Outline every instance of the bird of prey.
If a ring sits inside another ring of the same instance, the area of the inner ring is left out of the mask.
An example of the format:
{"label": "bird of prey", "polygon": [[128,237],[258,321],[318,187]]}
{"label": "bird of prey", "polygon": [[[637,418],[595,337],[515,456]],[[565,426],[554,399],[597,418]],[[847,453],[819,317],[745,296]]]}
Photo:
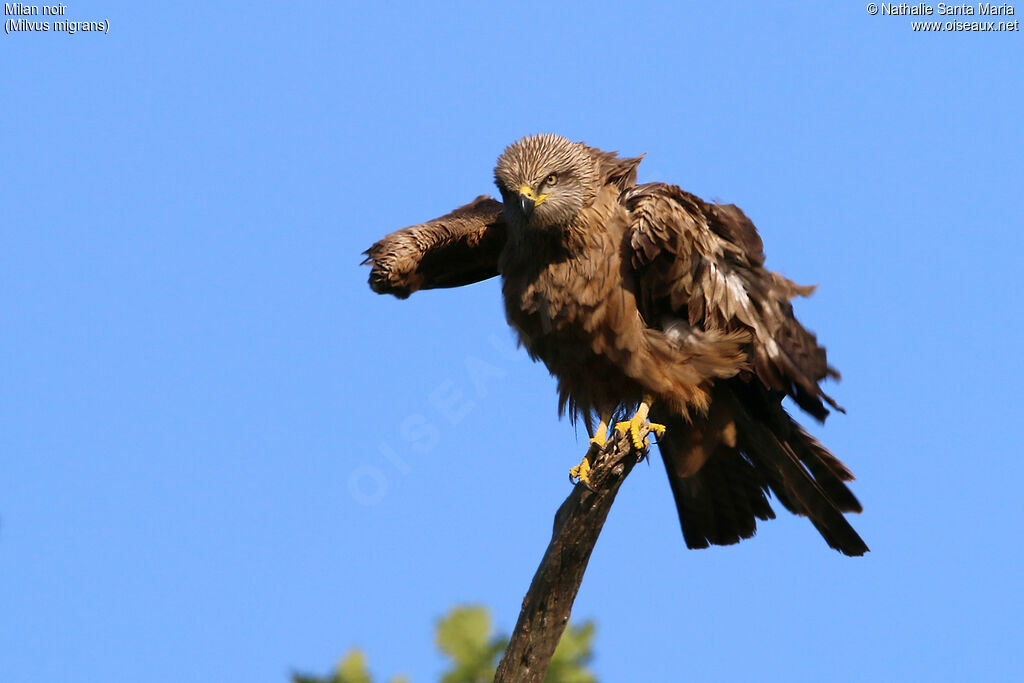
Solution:
{"label": "bird of prey", "polygon": [[461,286],[500,275],[507,319],[533,360],[542,360],[557,381],[560,411],[584,419],[591,437],[590,451],[569,474],[587,484],[591,460],[608,439],[610,427],[631,435],[635,448],[646,451],[641,424],[655,432],[688,548],[733,544],[755,535],[756,521],[774,518],[769,492],[790,512],[807,516],[831,547],[847,555],[862,555],[869,549],[843,515],[863,509],[846,484],[853,473],[790,416],[782,403],[786,396],[821,422],[836,404],[818,385],[826,377],[839,378],[815,337],[795,319],[790,299],[813,292],[764,267],[763,244],[753,224],[738,206],[708,203],[672,184],[635,182],[640,157],[626,158],[549,133],[519,139],[501,153],[493,175],[502,201],[482,196],[442,217],[388,234],[366,251],[371,289],[404,298],[417,290]]}

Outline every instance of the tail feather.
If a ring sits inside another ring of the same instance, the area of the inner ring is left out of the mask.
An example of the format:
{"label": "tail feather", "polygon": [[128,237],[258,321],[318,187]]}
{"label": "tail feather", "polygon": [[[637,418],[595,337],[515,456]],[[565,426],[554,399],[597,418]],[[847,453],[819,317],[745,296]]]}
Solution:
{"label": "tail feather", "polygon": [[738,449],[720,444],[699,470],[691,476],[681,476],[677,468],[683,446],[680,437],[689,426],[680,418],[668,419],[666,432],[659,444],[675,501],[685,541],[689,548],[706,548],[710,545],[730,545],[755,535],[757,519],[766,520],[776,517],[767,499],[767,488],[763,483],[763,478],[751,463],[743,457]]}
{"label": "tail feather", "polygon": [[848,512],[860,513],[864,510],[858,500],[844,482],[854,480],[853,475],[838,458],[831,453],[818,441],[790,418],[793,429],[788,440],[796,454],[838,510]]}
{"label": "tail feather", "polygon": [[685,438],[688,430],[699,429],[680,418],[659,418],[668,428],[659,443],[687,546],[693,548],[732,544],[754,535],[757,521],[775,518],[768,500],[769,491],[791,512],[808,517],[831,548],[848,555],[863,555],[869,548],[845,518],[843,512],[861,512],[861,504],[844,483],[853,479],[852,473],[819,442],[792,420],[775,398],[756,383],[729,382],[736,391],[716,392],[715,400],[728,404],[728,410],[735,422],[737,438],[735,442],[720,441],[703,464],[693,472],[692,442]]}
{"label": "tail feather", "polygon": [[808,517],[826,541],[829,546],[847,555],[863,555],[869,549],[821,485],[804,466],[788,442],[782,441],[764,425],[756,422],[744,420],[741,428],[743,448],[762,464],[761,471],[765,473],[768,485],[778,497],[785,496],[794,512]]}

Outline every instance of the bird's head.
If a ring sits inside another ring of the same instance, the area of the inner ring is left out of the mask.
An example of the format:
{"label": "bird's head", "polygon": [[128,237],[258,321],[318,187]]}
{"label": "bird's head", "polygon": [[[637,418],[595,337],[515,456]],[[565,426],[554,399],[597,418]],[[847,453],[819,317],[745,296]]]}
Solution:
{"label": "bird's head", "polygon": [[598,182],[598,166],[587,146],[553,134],[540,134],[523,138],[507,147],[498,159],[495,171],[495,182],[503,198],[506,221],[511,225],[542,229],[568,226],[582,209],[594,201]]}

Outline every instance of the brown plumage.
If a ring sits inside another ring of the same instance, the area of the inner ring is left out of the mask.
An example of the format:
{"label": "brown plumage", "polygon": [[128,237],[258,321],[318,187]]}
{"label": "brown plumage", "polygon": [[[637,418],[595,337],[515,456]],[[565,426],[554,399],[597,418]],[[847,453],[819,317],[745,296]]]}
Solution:
{"label": "brown plumage", "polygon": [[781,402],[786,395],[820,421],[837,405],[818,385],[825,377],[837,377],[815,337],[794,318],[790,299],[812,292],[765,268],[762,243],[752,222],[736,206],[709,204],[675,186],[659,183],[636,185],[637,158],[624,158],[553,135],[536,135],[512,143],[499,158],[494,177],[503,201],[481,197],[443,217],[392,233],[366,251],[373,291],[404,297],[419,289],[459,286],[501,274],[507,318],[533,359],[542,360],[558,381],[561,409],[582,417],[592,431],[594,417],[625,413],[652,397],[651,419],[668,426],[659,443],[688,547],[735,543],[754,534],[757,520],[775,517],[767,498],[769,491],[791,512],[808,516],[830,546],[848,555],[862,555],[868,548],[842,515],[862,509],[846,485],[853,477],[847,468],[788,415]]}

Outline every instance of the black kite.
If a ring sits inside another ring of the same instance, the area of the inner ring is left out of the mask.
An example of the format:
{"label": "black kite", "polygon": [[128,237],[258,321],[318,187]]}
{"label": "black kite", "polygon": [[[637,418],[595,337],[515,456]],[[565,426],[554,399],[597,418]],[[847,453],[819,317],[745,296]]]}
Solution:
{"label": "black kite", "polygon": [[[675,186],[659,183],[636,185],[636,169],[642,158],[625,158],[553,135],[535,135],[511,144],[498,159],[494,177],[503,202],[483,196],[443,217],[389,234],[366,251],[372,290],[404,298],[421,289],[461,286],[501,274],[507,318],[533,359],[541,359],[557,379],[561,409],[584,418],[592,437],[591,451],[604,444],[614,416],[626,417],[615,428],[633,433],[636,447],[644,449],[637,430],[651,416],[688,547],[732,544],[755,534],[756,521],[775,518],[767,496],[769,490],[789,511],[808,517],[830,546],[848,555],[861,555],[869,549],[843,516],[862,508],[845,483],[853,479],[852,472],[791,418],[781,403],[786,396],[821,422],[836,403],[818,386],[825,377],[839,377],[827,363],[825,351],[795,317],[789,299],[813,291],[766,269],[761,239],[751,221],[737,206],[709,204]],[[588,458],[570,473],[587,481]]]}

